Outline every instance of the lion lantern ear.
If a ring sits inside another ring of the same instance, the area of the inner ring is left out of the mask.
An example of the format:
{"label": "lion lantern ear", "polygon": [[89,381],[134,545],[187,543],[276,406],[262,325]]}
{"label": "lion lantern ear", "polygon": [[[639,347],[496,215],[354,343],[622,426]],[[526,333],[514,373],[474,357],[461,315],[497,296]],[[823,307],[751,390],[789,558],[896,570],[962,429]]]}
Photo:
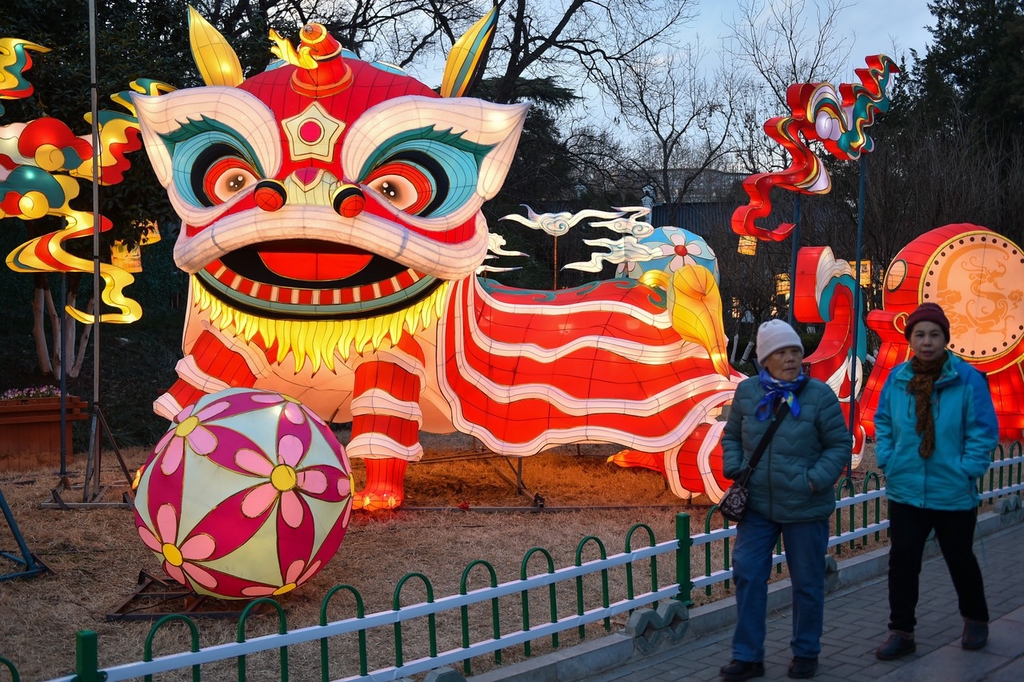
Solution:
{"label": "lion lantern ear", "polygon": [[485,69],[488,55],[494,35],[494,30],[498,14],[498,8],[496,4],[488,13],[474,24],[453,46],[446,61],[440,92],[441,97],[461,97],[467,95],[482,75]]}
{"label": "lion lantern ear", "polygon": [[211,85],[236,87],[244,81],[242,69],[237,55],[222,34],[204,18],[190,4],[189,9],[189,37],[194,60],[206,85]]}

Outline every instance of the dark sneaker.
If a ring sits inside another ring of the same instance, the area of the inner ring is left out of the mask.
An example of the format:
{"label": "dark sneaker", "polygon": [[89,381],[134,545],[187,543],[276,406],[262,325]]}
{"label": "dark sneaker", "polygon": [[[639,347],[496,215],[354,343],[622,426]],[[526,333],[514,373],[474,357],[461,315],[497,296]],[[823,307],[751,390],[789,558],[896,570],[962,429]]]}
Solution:
{"label": "dark sneaker", "polygon": [[813,677],[817,671],[818,663],[817,658],[794,657],[789,666],[788,671],[788,677],[794,679],[808,679]]}
{"label": "dark sneaker", "polygon": [[987,623],[979,621],[973,621],[965,619],[963,633],[961,641],[962,648],[966,650],[977,650],[983,648],[987,642],[989,628]]}
{"label": "dark sneaker", "polygon": [[916,651],[916,644],[913,637],[913,633],[892,631],[884,644],[877,648],[875,654],[877,659],[885,661],[891,660],[895,660]]}
{"label": "dark sneaker", "polygon": [[721,680],[738,681],[764,676],[764,666],[763,662],[750,662],[734,660],[720,669]]}

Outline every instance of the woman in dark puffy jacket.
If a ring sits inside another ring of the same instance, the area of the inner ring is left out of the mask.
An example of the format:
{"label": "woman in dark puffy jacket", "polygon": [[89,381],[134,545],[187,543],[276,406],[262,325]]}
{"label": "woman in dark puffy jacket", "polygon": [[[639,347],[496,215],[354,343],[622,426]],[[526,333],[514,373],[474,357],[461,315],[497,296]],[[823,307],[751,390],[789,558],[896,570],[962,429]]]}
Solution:
{"label": "woman in dark puffy jacket", "polygon": [[923,549],[928,536],[934,530],[955,589],[964,626],[961,644],[966,650],[981,649],[987,642],[989,617],[982,576],[972,545],[979,501],[977,481],[990,467],[992,451],[998,443],[998,422],[984,375],[946,349],[950,341],[950,324],[941,307],[933,303],[923,303],[907,319],[905,332],[914,358],[892,369],[881,391],[875,417],[877,465],[885,474],[891,541],[889,560],[890,635],[876,651],[877,659],[894,660],[915,651],[914,633]]}
{"label": "woman in dark puffy jacket", "polygon": [[737,603],[737,621],[733,638],[732,660],[720,670],[723,680],[743,680],[762,676],[766,625],[767,589],[774,549],[781,533],[792,584],[793,604],[792,660],[788,672],[790,678],[809,678],[815,675],[823,626],[826,559],[830,517],[835,508],[834,485],[850,461],[852,440],[836,395],[825,383],[802,374],[803,346],[798,334],[783,320],[771,320],[760,325],[757,336],[757,358],[763,368],[758,376],[744,380],[737,388],[722,439],[724,475],[732,480],[738,478],[784,401],[789,407],[750,478],[747,512],[738,524],[733,566]]}

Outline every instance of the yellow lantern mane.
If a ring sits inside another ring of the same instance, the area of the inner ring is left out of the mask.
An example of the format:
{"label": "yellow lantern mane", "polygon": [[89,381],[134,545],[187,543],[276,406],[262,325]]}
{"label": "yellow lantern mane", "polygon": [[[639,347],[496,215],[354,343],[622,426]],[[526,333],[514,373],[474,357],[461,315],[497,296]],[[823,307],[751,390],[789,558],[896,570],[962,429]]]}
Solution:
{"label": "yellow lantern mane", "polygon": [[395,345],[404,334],[414,334],[430,326],[442,313],[451,283],[445,282],[426,298],[400,311],[365,319],[341,320],[295,320],[269,319],[241,311],[226,304],[204,288],[197,278],[191,277],[193,301],[200,311],[209,311],[210,322],[220,331],[240,338],[249,343],[258,333],[268,348],[278,343],[278,359],[285,357],[289,352],[293,353],[296,372],[300,371],[307,360],[311,362],[314,374],[323,365],[333,372],[335,365],[335,355],[346,361],[352,355],[379,349],[386,342]]}

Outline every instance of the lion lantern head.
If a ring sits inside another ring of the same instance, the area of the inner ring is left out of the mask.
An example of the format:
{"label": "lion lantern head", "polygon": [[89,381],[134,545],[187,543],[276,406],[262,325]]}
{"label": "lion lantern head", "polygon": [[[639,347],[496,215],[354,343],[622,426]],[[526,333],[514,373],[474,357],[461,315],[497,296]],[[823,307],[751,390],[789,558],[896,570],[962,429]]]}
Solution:
{"label": "lion lantern head", "polygon": [[[183,225],[173,254],[177,265],[192,276],[193,295],[233,317],[236,328],[258,327],[252,320],[359,320],[407,310],[429,298],[444,282],[472,275],[487,252],[487,228],[480,207],[500,189],[514,154],[528,105],[500,105],[469,98],[443,97],[395,67],[361,61],[316,23],[303,26],[298,50],[271,31],[279,61],[252,78],[242,79],[236,56],[222,37],[193,10],[190,15],[193,52],[207,85],[153,97],[133,95],[146,148],[155,171]],[[473,69],[453,69],[453,59],[467,60],[464,50],[453,50],[442,95],[462,94]]]}

